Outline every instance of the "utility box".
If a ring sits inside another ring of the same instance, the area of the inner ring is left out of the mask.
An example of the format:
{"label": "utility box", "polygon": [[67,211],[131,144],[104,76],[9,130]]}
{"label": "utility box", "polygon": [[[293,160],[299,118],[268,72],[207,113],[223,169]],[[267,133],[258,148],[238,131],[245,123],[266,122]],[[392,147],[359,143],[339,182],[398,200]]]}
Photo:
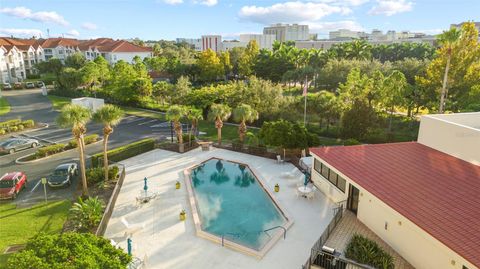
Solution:
{"label": "utility box", "polygon": [[72,104],[74,104],[82,106],[87,108],[91,110],[94,112],[99,109],[104,105],[104,99],[95,98],[87,97],[84,97],[80,98],[76,98],[71,100]]}

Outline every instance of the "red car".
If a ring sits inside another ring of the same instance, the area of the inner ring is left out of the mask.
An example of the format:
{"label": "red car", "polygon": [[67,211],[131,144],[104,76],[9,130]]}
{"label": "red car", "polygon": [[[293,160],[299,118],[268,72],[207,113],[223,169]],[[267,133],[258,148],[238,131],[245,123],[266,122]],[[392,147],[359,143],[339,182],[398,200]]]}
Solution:
{"label": "red car", "polygon": [[22,172],[10,172],[12,173],[7,173],[3,175],[0,179],[0,199],[15,199],[20,191],[25,188],[26,188],[27,179],[26,175]]}

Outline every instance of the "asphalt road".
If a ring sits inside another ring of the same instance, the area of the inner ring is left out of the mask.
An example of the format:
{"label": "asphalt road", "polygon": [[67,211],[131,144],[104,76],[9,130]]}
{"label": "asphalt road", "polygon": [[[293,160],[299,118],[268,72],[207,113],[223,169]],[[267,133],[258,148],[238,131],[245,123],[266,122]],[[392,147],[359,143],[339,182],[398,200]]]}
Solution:
{"label": "asphalt road", "polygon": [[[58,111],[54,111],[48,98],[41,95],[40,90],[20,90],[3,92],[11,106],[11,112],[1,117],[0,121],[22,117],[23,120],[29,119],[33,119],[37,122],[48,123],[50,127],[23,133],[20,135],[38,139],[42,145],[60,143],[68,143],[72,138],[70,129],[60,129],[55,123],[55,119],[58,115]],[[71,162],[78,162],[78,150],[73,150],[58,154],[43,160],[27,164],[16,164],[15,160],[20,157],[33,153],[36,149],[27,149],[29,150],[20,151],[13,154],[0,156],[0,174],[15,171],[21,171],[26,173],[28,180],[27,189],[19,194],[15,202],[20,203],[34,203],[42,200],[44,196],[43,189],[40,179],[49,175],[59,164]],[[115,129],[109,140],[109,148],[115,148],[136,141],[146,138],[151,137],[158,139],[166,139],[170,137],[170,126],[169,122],[165,122],[155,119],[126,115]],[[70,199],[77,184],[79,178],[76,178],[71,187],[63,189],[51,189],[47,188],[47,196],[51,199]],[[102,151],[102,142],[86,146],[86,154],[89,156]],[[87,135],[95,133],[102,135],[102,126],[98,124],[90,123],[87,126]],[[1,141],[9,137],[2,137]]]}

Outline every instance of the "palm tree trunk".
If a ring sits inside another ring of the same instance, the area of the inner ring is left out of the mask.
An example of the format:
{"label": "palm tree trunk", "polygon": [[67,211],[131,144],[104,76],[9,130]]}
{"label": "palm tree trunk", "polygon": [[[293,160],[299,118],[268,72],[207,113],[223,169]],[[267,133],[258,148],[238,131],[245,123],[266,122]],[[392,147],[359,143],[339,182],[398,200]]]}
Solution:
{"label": "palm tree trunk", "polygon": [[218,144],[221,145],[221,139],[222,141],[221,136],[221,127],[219,128],[217,128],[217,132]]}
{"label": "palm tree trunk", "polygon": [[450,65],[451,56],[449,53],[447,60],[444,76],[443,81],[440,99],[439,113],[441,114],[444,113],[444,105],[446,97],[447,88],[447,84],[448,76]]}
{"label": "palm tree trunk", "polygon": [[109,164],[108,160],[107,147],[108,142],[109,134],[104,134],[103,149],[103,153],[104,171],[104,179],[106,183],[108,180]]}
{"label": "palm tree trunk", "polygon": [[240,143],[242,143],[243,144],[247,128],[246,123],[245,125],[245,121],[242,121],[239,126],[239,137]]}
{"label": "palm tree trunk", "polygon": [[82,135],[77,138],[77,140],[79,153],[80,159],[80,172],[82,183],[82,195],[86,197],[88,196],[88,189],[86,175],[86,166],[84,156],[84,148],[83,135]]}

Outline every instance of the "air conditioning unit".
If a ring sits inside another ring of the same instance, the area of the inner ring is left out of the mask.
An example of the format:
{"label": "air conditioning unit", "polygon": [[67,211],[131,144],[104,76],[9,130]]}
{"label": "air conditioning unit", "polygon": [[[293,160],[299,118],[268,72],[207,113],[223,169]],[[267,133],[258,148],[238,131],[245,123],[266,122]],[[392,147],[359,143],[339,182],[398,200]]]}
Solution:
{"label": "air conditioning unit", "polygon": [[322,251],[329,254],[334,255],[335,253],[335,249],[327,246],[325,245],[323,246],[322,247]]}

